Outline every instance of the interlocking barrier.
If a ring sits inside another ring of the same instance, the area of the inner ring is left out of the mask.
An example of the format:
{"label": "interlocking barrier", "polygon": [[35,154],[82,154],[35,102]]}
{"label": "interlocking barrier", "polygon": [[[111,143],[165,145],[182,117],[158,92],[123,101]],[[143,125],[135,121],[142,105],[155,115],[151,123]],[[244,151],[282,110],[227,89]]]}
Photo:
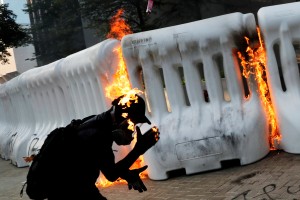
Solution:
{"label": "interlocking barrier", "polygon": [[[177,26],[125,36],[122,40],[123,53],[133,86],[141,89],[145,88],[150,108],[150,120],[160,128],[161,136],[159,143],[144,156],[149,166],[149,178],[160,180],[168,178],[168,172],[184,168],[187,174],[221,168],[221,163],[230,160],[239,159],[242,165],[256,161],[266,155],[269,151],[267,135],[266,118],[259,99],[255,82],[253,78],[249,78],[250,96],[246,99],[241,74],[236,58],[233,53],[235,46],[234,35],[245,30],[255,31],[256,27],[254,15],[250,14],[233,13],[231,14]],[[222,84],[221,76],[223,70],[225,75],[225,84]],[[229,97],[224,96],[226,87],[228,91]],[[202,86],[205,80],[206,87]]]}
{"label": "interlocking barrier", "polygon": [[[98,114],[105,111],[111,106],[109,100],[105,98],[104,89],[111,81],[116,70],[118,57],[113,50],[121,44],[118,40],[107,40],[90,48],[71,55],[67,57],[44,66],[30,70],[0,86],[1,110],[1,125],[2,129],[0,133],[1,145],[0,147],[1,157],[5,159],[10,159],[12,163],[20,167],[27,166],[23,158],[36,152],[42,145],[48,134],[55,128],[67,125],[73,119],[83,118],[94,114]],[[124,151],[128,151],[128,147],[118,148]],[[117,155],[116,159],[121,159]]]}
{"label": "interlocking barrier", "polygon": [[[24,84],[24,79],[28,73],[24,73],[19,76],[12,81],[10,81],[7,85],[11,84],[10,89],[7,88],[7,92],[9,96],[12,103],[11,105],[15,109],[12,109],[13,113],[11,113],[13,118],[17,120],[17,123],[14,123],[14,129],[11,136],[6,138],[9,142],[9,146],[8,153],[13,164],[17,165],[18,162],[20,167],[26,165],[22,157],[26,155],[25,153],[27,148],[27,144],[29,137],[34,130],[32,125],[34,124],[35,120],[33,116],[33,112],[32,107],[28,98],[28,94],[26,92],[26,87]],[[20,152],[23,152],[20,156]]]}
{"label": "interlocking barrier", "polygon": [[[33,131],[29,140],[26,154],[30,155],[38,150],[41,146],[47,135],[52,130],[62,125],[62,122],[59,114],[61,111],[59,105],[63,104],[63,101],[57,101],[57,90],[56,83],[57,83],[54,70],[57,64],[61,62],[61,60],[54,62],[49,64],[35,69],[34,73],[29,73],[25,79],[24,77],[25,84],[27,85],[27,89],[30,96],[32,105],[35,122],[34,131]],[[16,153],[23,152],[16,149]],[[20,163],[17,164],[20,165]]]}
{"label": "interlocking barrier", "polygon": [[12,130],[14,126],[14,120],[12,114],[12,109],[14,109],[10,100],[10,98],[6,91],[6,86],[8,83],[1,85],[0,93],[1,101],[1,133],[0,137],[1,147],[0,145],[1,151],[1,155],[4,159],[8,159],[9,157],[9,141],[11,137],[12,133]]}
{"label": "interlocking barrier", "polygon": [[292,3],[288,4],[266,7],[260,9],[258,13],[259,25],[263,33],[267,54],[267,78],[270,82],[269,86],[273,103],[275,107],[276,115],[280,132],[282,137],[280,141],[280,148],[291,153],[300,153],[300,123],[300,112],[298,112],[300,105],[300,79],[299,75],[300,49],[300,15],[299,11],[300,7],[300,3]]}
{"label": "interlocking barrier", "polygon": [[[242,77],[238,59],[235,53],[237,35],[245,32],[257,32],[254,14],[233,13],[199,21],[151,31],[127,35],[121,41],[110,39],[57,61],[41,67],[32,69],[0,86],[0,153],[2,158],[9,160],[18,167],[27,166],[22,157],[30,155],[38,150],[51,130],[57,127],[64,126],[72,120],[103,112],[111,106],[111,100],[105,97],[105,88],[111,84],[118,65],[118,57],[114,49],[121,46],[132,86],[142,90],[147,103],[147,115],[153,123],[159,127],[161,134],[159,142],[144,155],[145,163],[149,165],[148,172],[150,178],[156,180],[167,179],[171,171],[183,169],[189,174],[220,168],[228,162],[237,161],[242,165],[254,162],[264,157],[269,151],[269,125],[257,91],[257,84],[253,76],[246,79]],[[261,8],[258,15],[267,50],[268,60],[267,73],[273,101],[282,138],[279,145],[288,152],[299,153],[297,126],[298,113],[295,111],[299,101],[299,72],[296,58],[299,26],[296,10],[300,3]],[[116,155],[116,159],[120,159],[129,147],[115,147],[120,150]],[[144,124],[141,131],[145,131],[150,127]]]}

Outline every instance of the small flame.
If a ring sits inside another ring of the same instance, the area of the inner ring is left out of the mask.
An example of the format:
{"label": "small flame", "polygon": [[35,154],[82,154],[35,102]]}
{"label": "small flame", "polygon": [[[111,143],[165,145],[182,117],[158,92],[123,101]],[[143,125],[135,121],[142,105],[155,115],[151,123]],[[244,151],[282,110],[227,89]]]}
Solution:
{"label": "small flame", "polygon": [[36,155],[30,155],[32,156],[24,157],[23,156],[24,161],[28,163],[32,162],[35,156]]}
{"label": "small flame", "polygon": [[144,93],[136,88],[135,88],[130,90],[124,95],[125,96],[121,98],[118,104],[123,106],[126,105],[126,107],[130,107],[131,102],[134,103],[138,103],[138,97],[135,95],[139,93]]}
{"label": "small flame", "polygon": [[122,113],[122,117],[125,118],[127,118],[128,117],[128,113]]}
{"label": "small flame", "polygon": [[135,130],[135,125],[129,118],[127,121],[128,125],[127,129],[133,131]]}
{"label": "small flame", "polygon": [[155,136],[155,140],[158,141],[159,139],[159,131],[158,127],[154,126],[153,128],[152,126],[152,131],[156,133]]}
{"label": "small flame", "polygon": [[258,90],[260,98],[263,104],[264,109],[267,115],[268,120],[270,125],[270,134],[269,141],[271,145],[271,149],[275,149],[274,141],[276,140],[279,142],[282,136],[279,134],[278,127],[276,120],[275,112],[272,104],[268,86],[265,74],[266,64],[266,53],[260,31],[260,30],[257,26],[257,30],[259,41],[259,47],[251,47],[250,43],[250,39],[248,37],[244,37],[248,45],[246,50],[247,56],[243,56],[242,52],[237,52],[238,57],[240,58],[243,69],[243,77],[248,78],[252,74],[254,75],[258,85]]}
{"label": "small flame", "polygon": [[[127,181],[123,179],[120,178],[115,181],[116,182],[111,182],[107,180],[103,174],[101,173],[97,180],[95,184],[97,188],[103,188],[112,186],[116,184],[127,184]],[[130,170],[135,169],[141,168],[141,167],[145,166],[145,164],[143,156],[140,156],[133,164],[130,168]],[[148,176],[148,175],[147,171],[144,171],[140,173],[140,178],[143,179],[147,178]],[[131,145],[133,147],[137,140],[136,134],[135,133],[134,139]]]}

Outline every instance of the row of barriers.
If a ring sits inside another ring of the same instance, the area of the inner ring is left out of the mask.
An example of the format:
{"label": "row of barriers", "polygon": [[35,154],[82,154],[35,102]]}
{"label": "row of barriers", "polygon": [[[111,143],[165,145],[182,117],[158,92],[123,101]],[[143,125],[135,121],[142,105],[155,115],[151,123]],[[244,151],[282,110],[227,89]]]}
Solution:
{"label": "row of barriers", "polygon": [[[230,14],[176,26],[128,35],[120,41],[111,39],[52,63],[26,72],[0,86],[0,153],[2,158],[7,159],[19,167],[27,166],[23,159],[40,148],[48,133],[56,127],[65,126],[73,119],[103,112],[110,107],[110,101],[105,96],[104,88],[110,84],[117,67],[118,57],[113,49],[121,45],[129,76],[132,86],[144,91],[147,107],[147,115],[152,122],[159,127],[161,134],[159,142],[145,154],[144,158],[148,168],[149,177],[154,180],[167,179],[170,171],[183,169],[189,174],[220,168],[228,161],[239,161],[241,165],[252,163],[264,157],[269,151],[269,128],[268,121],[257,91],[257,84],[253,76],[246,79],[242,77],[238,59],[233,51],[237,46],[236,36],[246,32],[256,32],[256,22],[253,14],[232,13]],[[268,56],[267,75],[272,101],[275,108],[277,120],[282,138],[279,148],[292,153],[300,153],[300,146],[296,144],[300,139],[300,135],[297,131],[297,121],[300,117],[298,112],[300,79],[297,61],[297,45],[299,41],[300,22],[297,11],[300,3],[294,3],[262,8],[258,13],[259,25],[262,31]],[[146,124],[140,128],[144,131],[149,128]],[[122,157],[117,155],[117,160]]]}
{"label": "row of barriers", "polygon": [[35,153],[42,145],[47,135],[55,128],[67,125],[73,119],[83,118],[90,115],[100,113],[106,110],[110,106],[110,102],[106,99],[103,90],[111,81],[113,75],[116,69],[117,58],[113,49],[121,45],[118,40],[107,40],[90,48],[71,55],[65,58],[41,67],[30,70],[4,84],[0,85],[1,114],[0,149],[2,159],[10,159],[12,163],[20,167],[29,165],[22,158]]}

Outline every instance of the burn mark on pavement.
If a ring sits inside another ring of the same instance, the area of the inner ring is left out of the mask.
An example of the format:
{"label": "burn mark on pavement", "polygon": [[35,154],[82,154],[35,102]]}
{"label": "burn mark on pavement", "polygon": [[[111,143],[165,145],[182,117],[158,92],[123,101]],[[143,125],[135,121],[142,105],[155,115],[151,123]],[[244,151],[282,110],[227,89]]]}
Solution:
{"label": "burn mark on pavement", "polygon": [[231,182],[237,184],[242,184],[243,181],[247,179],[249,179],[257,175],[258,174],[262,173],[258,171],[257,172],[253,172],[242,176]]}

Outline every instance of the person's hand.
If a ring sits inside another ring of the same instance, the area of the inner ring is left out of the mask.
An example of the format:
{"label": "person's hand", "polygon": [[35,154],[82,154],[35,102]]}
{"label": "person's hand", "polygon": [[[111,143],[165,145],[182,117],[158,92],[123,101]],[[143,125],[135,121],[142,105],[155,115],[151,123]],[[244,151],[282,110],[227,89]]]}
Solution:
{"label": "person's hand", "polygon": [[157,143],[157,142],[159,139],[159,131],[157,127],[154,127],[149,130],[144,134],[142,135],[139,127],[136,127],[137,135],[137,141],[134,148],[140,155],[144,154],[147,150]]}
{"label": "person's hand", "polygon": [[127,173],[126,177],[122,177],[127,181],[128,185],[128,189],[131,190],[131,189],[138,190],[140,193],[144,191],[147,191],[147,189],[140,177],[139,174],[145,170],[146,170],[148,166],[147,165],[145,166],[137,169],[131,170],[129,170],[128,175]]}

